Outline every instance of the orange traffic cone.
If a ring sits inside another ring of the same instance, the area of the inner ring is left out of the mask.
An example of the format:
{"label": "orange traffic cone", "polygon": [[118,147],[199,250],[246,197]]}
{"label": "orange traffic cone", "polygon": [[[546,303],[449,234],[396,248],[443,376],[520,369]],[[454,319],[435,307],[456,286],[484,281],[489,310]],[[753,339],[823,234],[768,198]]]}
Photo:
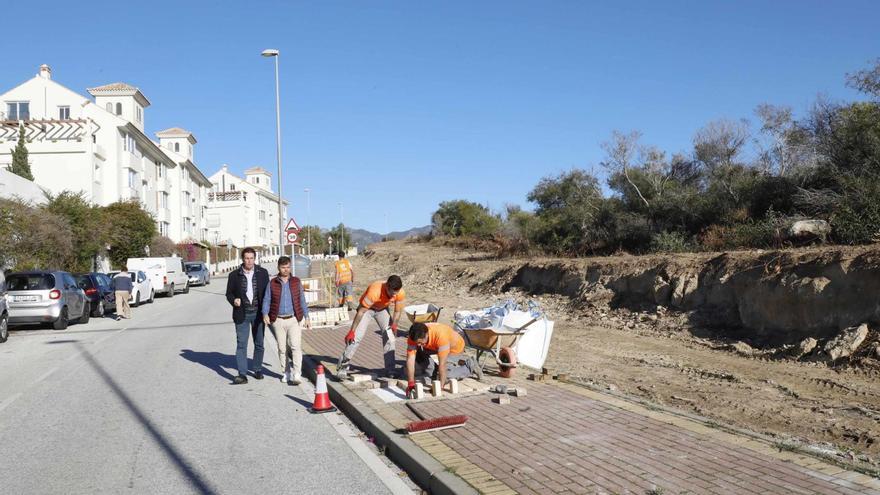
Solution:
{"label": "orange traffic cone", "polygon": [[336,411],[337,409],[331,404],[324,374],[324,369],[322,365],[318,365],[316,369],[316,375],[315,396],[313,404],[309,411],[312,413],[323,413]]}

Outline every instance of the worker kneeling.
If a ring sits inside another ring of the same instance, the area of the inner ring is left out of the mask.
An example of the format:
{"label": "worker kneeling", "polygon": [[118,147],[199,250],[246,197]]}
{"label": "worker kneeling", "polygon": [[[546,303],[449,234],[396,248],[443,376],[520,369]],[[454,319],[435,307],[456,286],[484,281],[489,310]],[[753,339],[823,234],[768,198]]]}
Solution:
{"label": "worker kneeling", "polygon": [[[463,379],[473,376],[478,380],[482,380],[482,372],[475,359],[464,354],[465,343],[463,338],[449,326],[441,323],[415,323],[410,327],[407,348],[406,370],[408,382],[406,394],[409,398],[418,378],[427,377],[438,380],[445,386],[448,379]],[[436,367],[431,355],[436,353],[439,363]]]}

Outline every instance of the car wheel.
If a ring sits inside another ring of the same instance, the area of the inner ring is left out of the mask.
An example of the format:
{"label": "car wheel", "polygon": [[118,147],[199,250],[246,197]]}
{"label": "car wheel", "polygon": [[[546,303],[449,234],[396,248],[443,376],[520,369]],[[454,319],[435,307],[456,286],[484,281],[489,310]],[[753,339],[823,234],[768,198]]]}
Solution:
{"label": "car wheel", "polygon": [[136,307],[140,306],[141,302],[140,297],[140,293],[138,292],[135,297],[134,306],[135,307]]}
{"label": "car wheel", "polygon": [[104,302],[103,300],[98,302],[96,306],[92,312],[92,316],[100,318],[104,316],[105,312],[105,307]]}
{"label": "car wheel", "polygon": [[83,311],[81,315],[77,320],[77,323],[84,324],[88,323],[90,319],[91,313],[91,307],[90,303],[86,302],[83,307]]}
{"label": "car wheel", "polygon": [[174,285],[172,284],[166,296],[170,298],[173,297],[175,292]]}
{"label": "car wheel", "polygon": [[68,315],[68,309],[65,305],[62,309],[58,318],[53,323],[53,329],[58,330],[65,330],[68,326],[69,322]]}
{"label": "car wheel", "polygon": [[210,285],[210,277],[206,277],[205,282],[204,286],[205,285]]}
{"label": "car wheel", "polygon": [[154,299],[155,291],[151,289],[149,301],[149,303],[153,303],[154,301]]}
{"label": "car wheel", "polygon": [[184,294],[188,294],[189,290],[189,283],[187,283],[183,291]]}
{"label": "car wheel", "polygon": [[6,342],[8,338],[8,316],[4,313],[0,318],[0,343]]}

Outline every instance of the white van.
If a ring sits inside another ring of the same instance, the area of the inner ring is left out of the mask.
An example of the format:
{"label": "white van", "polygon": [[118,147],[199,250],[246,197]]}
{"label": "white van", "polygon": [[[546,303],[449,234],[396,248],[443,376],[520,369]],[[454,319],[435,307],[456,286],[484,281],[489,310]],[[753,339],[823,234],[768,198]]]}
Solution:
{"label": "white van", "polygon": [[149,258],[129,258],[127,261],[127,269],[130,271],[143,271],[150,280],[153,288],[156,294],[164,294],[168,297],[173,297],[175,292],[188,293],[189,289],[188,278],[182,258],[176,257],[153,257]]}

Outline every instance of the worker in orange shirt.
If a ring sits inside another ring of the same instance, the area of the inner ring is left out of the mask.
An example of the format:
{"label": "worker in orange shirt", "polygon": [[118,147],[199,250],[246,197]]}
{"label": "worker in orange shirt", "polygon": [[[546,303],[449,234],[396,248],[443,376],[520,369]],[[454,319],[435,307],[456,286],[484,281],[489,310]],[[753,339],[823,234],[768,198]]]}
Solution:
{"label": "worker in orange shirt", "polygon": [[[473,376],[478,380],[482,379],[482,371],[475,359],[464,354],[465,343],[463,338],[450,326],[440,323],[414,323],[410,328],[407,343],[406,375],[408,382],[406,394],[409,398],[415,386],[416,379],[426,376],[439,380],[444,387],[449,379],[463,379]],[[436,367],[432,358],[432,353],[437,355],[439,363]]]}
{"label": "worker in orange shirt", "polygon": [[339,251],[338,255],[339,259],[335,264],[335,285],[337,290],[338,302],[339,306],[345,305],[348,310],[353,310],[353,270],[350,262],[346,259],[343,251]]}
{"label": "worker in orange shirt", "polygon": [[[402,286],[402,279],[396,275],[391,275],[385,282],[379,281],[371,283],[359,300],[359,306],[349,331],[345,338],[346,347],[340,359],[336,377],[343,379],[347,377],[351,361],[369,325],[370,320],[375,320],[382,332],[383,346],[383,353],[386,376],[395,377],[395,354],[396,334],[405,296]],[[388,307],[394,303],[393,317]]]}

